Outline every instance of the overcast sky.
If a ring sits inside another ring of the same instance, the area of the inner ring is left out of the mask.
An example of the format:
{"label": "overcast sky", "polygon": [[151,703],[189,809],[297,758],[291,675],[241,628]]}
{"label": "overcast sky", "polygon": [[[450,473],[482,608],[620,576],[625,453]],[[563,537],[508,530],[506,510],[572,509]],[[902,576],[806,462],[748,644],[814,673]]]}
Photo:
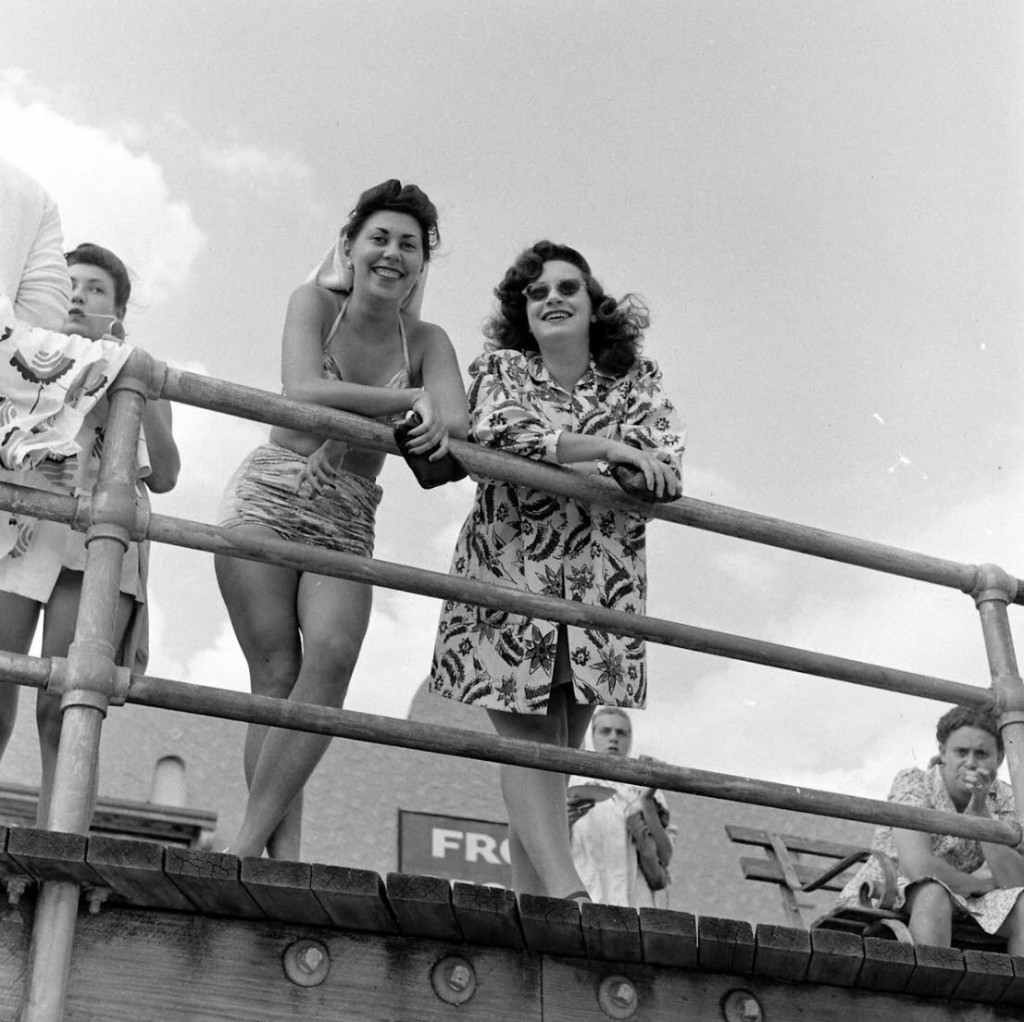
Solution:
{"label": "overcast sky", "polygon": [[[217,2],[5,0],[0,22],[0,151],[38,177],[60,202],[68,246],[90,239],[120,252],[138,278],[127,320],[129,340],[178,367],[275,391],[280,387],[280,333],[287,296],[325,252],[360,190],[391,176],[419,183],[439,205],[443,245],[432,271],[423,314],[448,329],[464,369],[479,351],[493,288],[518,250],[545,236],[580,248],[610,292],[640,291],[654,311],[645,351],[659,361],[689,428],[688,495],[954,559],[995,562],[1024,577],[1022,361],[1022,12],[1014,0],[687,0],[599,2]],[[964,595],[660,523],[650,527],[650,614],[983,685],[989,683],[977,615]],[[649,712],[636,715],[637,748],[681,764],[882,797],[896,768],[928,760],[939,705],[663,648],[652,648]],[[248,680],[205,556],[163,548],[155,552],[152,581],[153,674],[245,689]],[[373,619],[347,705],[402,717],[428,666],[439,604],[378,589]],[[388,459],[376,556],[443,571],[472,494],[469,483],[421,494],[403,463]],[[154,498],[155,511],[213,521],[224,481],[266,428],[181,407],[174,413],[184,466],[176,492]]]}

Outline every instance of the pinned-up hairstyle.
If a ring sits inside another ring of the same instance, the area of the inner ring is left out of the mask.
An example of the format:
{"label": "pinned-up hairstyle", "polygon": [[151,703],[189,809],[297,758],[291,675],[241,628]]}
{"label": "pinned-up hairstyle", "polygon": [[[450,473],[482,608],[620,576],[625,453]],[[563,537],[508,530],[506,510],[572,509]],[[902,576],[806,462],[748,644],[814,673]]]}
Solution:
{"label": "pinned-up hairstyle", "polygon": [[494,292],[499,304],[498,310],[485,322],[484,333],[490,339],[489,350],[504,349],[537,352],[539,347],[528,326],[524,288],[541,276],[545,261],[563,261],[576,266],[583,274],[594,315],[589,334],[590,350],[599,369],[619,378],[633,367],[639,354],[643,332],[650,324],[649,310],[640,298],[631,293],[618,300],[606,294],[600,282],[595,279],[585,258],[575,249],[543,239],[519,254]]}
{"label": "pinned-up hairstyle", "polygon": [[342,236],[349,241],[355,240],[368,219],[375,213],[383,211],[393,211],[411,215],[421,228],[424,260],[429,261],[431,252],[440,244],[437,209],[431,200],[420,188],[413,184],[402,185],[398,179],[391,179],[368,189],[362,193],[341,232]]}
{"label": "pinned-up hairstyle", "polygon": [[112,277],[115,289],[114,298],[115,310],[120,318],[123,318],[131,292],[131,281],[127,268],[121,259],[108,249],[93,243],[85,242],[65,254],[68,267],[78,264],[94,265],[107,271]]}

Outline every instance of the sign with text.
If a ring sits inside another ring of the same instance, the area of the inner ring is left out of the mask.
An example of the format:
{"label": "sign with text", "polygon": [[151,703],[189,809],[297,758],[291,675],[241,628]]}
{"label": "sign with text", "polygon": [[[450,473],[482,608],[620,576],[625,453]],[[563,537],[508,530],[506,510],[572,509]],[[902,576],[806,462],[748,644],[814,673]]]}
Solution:
{"label": "sign with text", "polygon": [[485,885],[511,887],[511,878],[506,824],[447,816],[399,810],[399,870],[404,873],[428,875]]}

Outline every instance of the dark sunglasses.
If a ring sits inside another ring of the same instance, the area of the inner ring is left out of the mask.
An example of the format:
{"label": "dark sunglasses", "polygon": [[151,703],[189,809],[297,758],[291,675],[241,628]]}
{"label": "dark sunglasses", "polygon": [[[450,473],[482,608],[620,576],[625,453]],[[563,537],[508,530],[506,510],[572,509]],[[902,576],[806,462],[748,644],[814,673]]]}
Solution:
{"label": "dark sunglasses", "polygon": [[584,280],[577,278],[560,280],[556,285],[542,282],[534,282],[526,286],[522,292],[528,301],[541,302],[547,299],[553,287],[563,297],[571,297],[577,294],[587,284]]}

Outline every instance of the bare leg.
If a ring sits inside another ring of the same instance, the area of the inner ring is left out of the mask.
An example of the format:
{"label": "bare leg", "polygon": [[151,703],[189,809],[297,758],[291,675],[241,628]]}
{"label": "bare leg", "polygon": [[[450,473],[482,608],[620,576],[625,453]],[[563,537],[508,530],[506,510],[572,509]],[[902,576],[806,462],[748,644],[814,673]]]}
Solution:
{"label": "bare leg", "polygon": [[[252,693],[285,699],[289,697],[299,674],[302,658],[298,614],[296,605],[300,574],[296,570],[218,555],[214,558],[217,579],[235,633],[247,662]],[[271,857],[298,860],[301,842],[302,803],[300,793],[267,839],[267,850]],[[246,781],[250,789],[261,749],[269,729],[266,725],[248,724],[243,758]],[[258,526],[242,526],[238,531],[254,536],[277,536],[271,530]]]}
{"label": "bare leg", "polygon": [[[293,702],[338,707],[342,706],[368,623],[373,590],[364,584],[306,573],[300,577],[297,605],[303,644],[302,666],[289,698]],[[325,752],[330,740],[329,736],[274,728],[269,731],[262,745],[252,780],[249,800],[240,831],[232,850],[239,855],[258,855],[278,822],[299,793]]]}
{"label": "bare leg", "polygon": [[1024,898],[1018,897],[1008,917],[997,932],[1007,938],[1007,954],[1017,956],[1024,955]]}
{"label": "bare leg", "polygon": [[[0,593],[0,650],[24,655],[29,651],[37,623],[41,605],[35,601],[9,593]],[[2,758],[14,728],[18,704],[19,685],[0,681],[0,758]]]}
{"label": "bare leg", "polygon": [[910,914],[909,928],[915,944],[925,944],[947,947],[951,945],[953,904],[945,888],[936,883],[927,881],[915,885],[908,891],[907,904]]}
{"label": "bare leg", "polygon": [[[83,576],[81,572],[66,570],[61,573],[45,609],[41,656],[66,657],[74,637],[78,614]],[[47,823],[61,729],[62,712],[59,698],[39,689],[37,694],[36,717],[40,743],[41,769],[40,795],[37,810],[37,826],[46,827]],[[122,593],[119,597],[115,621],[115,630],[111,640],[115,651],[121,647],[136,602],[132,597]],[[98,771],[95,782],[98,787]]]}
{"label": "bare leg", "polygon": [[[566,803],[567,778],[564,774],[504,764],[501,768],[501,784],[509,819],[513,885],[517,893],[529,893],[557,897],[565,897],[584,888],[572,858]],[[546,716],[489,711],[489,716],[499,736],[567,747],[581,746],[594,707],[574,704],[569,684],[559,684],[552,691]],[[560,629],[555,672],[556,683],[569,678],[567,647]]]}

